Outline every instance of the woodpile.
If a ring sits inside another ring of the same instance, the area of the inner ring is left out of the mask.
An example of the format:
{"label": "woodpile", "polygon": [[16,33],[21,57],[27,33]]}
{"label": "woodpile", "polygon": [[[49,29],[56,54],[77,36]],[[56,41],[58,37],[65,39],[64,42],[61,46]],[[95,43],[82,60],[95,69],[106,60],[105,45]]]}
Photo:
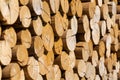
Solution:
{"label": "woodpile", "polygon": [[0,80],[120,80],[120,0],[0,0]]}

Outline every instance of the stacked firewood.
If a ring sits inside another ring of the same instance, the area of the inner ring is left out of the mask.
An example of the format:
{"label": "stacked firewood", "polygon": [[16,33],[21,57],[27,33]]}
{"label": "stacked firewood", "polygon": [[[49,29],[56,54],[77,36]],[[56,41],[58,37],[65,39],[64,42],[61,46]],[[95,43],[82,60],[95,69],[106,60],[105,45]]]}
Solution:
{"label": "stacked firewood", "polygon": [[119,63],[120,57],[120,0],[0,0],[0,80],[119,80],[120,78],[120,61]]}

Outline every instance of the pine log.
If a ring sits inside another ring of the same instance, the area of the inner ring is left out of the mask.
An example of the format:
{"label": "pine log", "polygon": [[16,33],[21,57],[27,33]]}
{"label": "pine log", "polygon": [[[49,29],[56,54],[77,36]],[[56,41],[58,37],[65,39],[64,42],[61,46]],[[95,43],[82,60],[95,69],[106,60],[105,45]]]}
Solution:
{"label": "pine log", "polygon": [[76,0],[71,0],[69,4],[69,9],[68,16],[74,16],[76,13]]}
{"label": "pine log", "polygon": [[104,2],[101,0],[96,0],[96,4],[100,7],[104,4],[101,4]]}
{"label": "pine log", "polygon": [[112,2],[108,2],[108,7],[109,15],[111,16],[117,13],[116,6],[115,2],[113,0]]}
{"label": "pine log", "polygon": [[100,80],[100,76],[98,75],[96,75],[95,78],[95,80]]}
{"label": "pine log", "polygon": [[68,0],[60,0],[60,5],[61,3],[60,8],[60,10],[61,12],[66,14],[67,12],[68,14],[69,8],[69,4]]}
{"label": "pine log", "polygon": [[76,66],[75,66],[77,69],[78,74],[80,77],[84,77],[85,76],[87,67],[85,61],[81,59],[77,59],[76,62]]}
{"label": "pine log", "polygon": [[78,74],[76,73],[74,73],[74,80],[80,80]]}
{"label": "pine log", "polygon": [[17,45],[13,47],[12,52],[12,60],[14,60],[18,62],[20,66],[26,66],[28,62],[28,53],[27,48],[23,45]]}
{"label": "pine log", "polygon": [[46,0],[49,4],[51,9],[51,13],[55,13],[58,12],[60,5],[60,0]]}
{"label": "pine log", "polygon": [[73,69],[69,69],[71,70],[66,70],[65,73],[65,79],[68,80],[74,80],[74,74]]}
{"label": "pine log", "polygon": [[2,65],[6,65],[10,64],[12,56],[12,51],[8,42],[4,40],[1,40],[0,43],[0,64]]}
{"label": "pine log", "polygon": [[107,30],[106,27],[107,29],[105,20],[100,20],[102,21],[98,21],[100,22],[98,23],[100,28],[100,32],[101,36],[104,36],[106,34]]}
{"label": "pine log", "polygon": [[58,40],[54,42],[54,46],[53,49],[56,55],[57,53],[58,55],[62,53],[63,45],[62,38],[59,38]]}
{"label": "pine log", "polygon": [[89,57],[93,56],[92,55],[93,49],[93,43],[91,39],[88,43],[89,51]]}
{"label": "pine log", "polygon": [[87,62],[86,65],[87,67],[85,76],[87,79],[94,80],[95,78],[96,70],[95,72],[95,67],[89,62]]}
{"label": "pine log", "polygon": [[100,37],[100,32],[99,25],[97,24],[93,27],[92,34],[92,39],[95,45],[97,45],[99,43]]}
{"label": "pine log", "polygon": [[111,57],[109,57],[105,59],[105,65],[108,72],[112,72],[113,66],[113,65]]}
{"label": "pine log", "polygon": [[20,80],[25,80],[25,76],[24,71],[22,68],[20,71]]}
{"label": "pine log", "polygon": [[98,63],[98,68],[99,74],[101,77],[107,74],[107,72],[106,68],[104,64],[104,57],[100,57],[99,64]]}
{"label": "pine log", "polygon": [[24,69],[25,75],[25,79],[30,80],[36,80],[39,74],[39,64],[37,60],[36,61],[34,57],[29,57],[28,63],[26,67]]}
{"label": "pine log", "polygon": [[58,64],[61,69],[64,70],[69,70],[71,68],[70,59],[69,55],[64,51],[55,59],[55,64]]}
{"label": "pine log", "polygon": [[100,9],[101,11],[101,17],[102,21],[104,18],[106,20],[109,15],[108,10],[108,5],[107,4],[103,4]]}
{"label": "pine log", "polygon": [[75,55],[77,59],[84,59],[82,60],[87,61],[89,57],[88,49],[87,51],[85,48],[81,47],[76,47],[75,50]]}
{"label": "pine log", "polygon": [[78,19],[78,33],[84,33],[88,31],[89,29],[89,23],[88,16],[87,15],[83,15],[82,17]]}
{"label": "pine log", "polygon": [[21,6],[20,8],[19,15],[19,19],[18,19],[16,24],[15,22],[15,26],[18,27],[28,28],[30,26],[31,22],[31,14],[29,8],[26,6]]}
{"label": "pine log", "polygon": [[65,31],[62,37],[63,43],[64,44],[63,47],[65,50],[74,51],[75,49],[76,43],[76,39],[75,35],[74,35],[72,30],[70,29],[66,31]]}
{"label": "pine log", "polygon": [[39,72],[41,75],[45,75],[49,72],[48,68],[47,64],[48,66],[47,60],[47,56],[45,55],[41,55],[43,56],[39,57],[38,61],[39,65]]}
{"label": "pine log", "polygon": [[37,58],[41,57],[44,53],[44,52],[43,39],[42,41],[41,37],[37,36],[33,36],[35,37],[32,37],[32,42],[31,47],[27,50],[29,50],[29,55],[32,55],[36,57]]}
{"label": "pine log", "polygon": [[[68,30],[69,25],[69,21],[66,14],[64,14],[62,19],[63,23],[62,21],[63,27],[65,31]],[[62,1],[63,0],[61,0],[61,1]]]}
{"label": "pine log", "polygon": [[0,0],[0,8],[1,6],[0,13],[0,21],[2,21],[2,24],[9,25],[14,24],[18,17],[19,11],[19,4],[18,0],[10,0],[4,1],[6,0]]}
{"label": "pine log", "polygon": [[55,34],[55,36],[62,36],[64,31],[63,25],[62,22],[63,24],[62,18],[62,14],[61,16],[60,12],[56,12],[55,16],[52,16],[51,20],[51,24]]}
{"label": "pine log", "polygon": [[29,0],[19,0],[20,5],[27,5],[29,2]]}
{"label": "pine log", "polygon": [[[5,79],[3,78],[7,79],[5,78],[11,78],[17,75],[20,71],[20,66],[16,63],[10,63],[10,64],[4,67],[2,71],[2,78]],[[19,79],[19,76],[21,75],[18,76],[14,79],[9,79],[12,80]]]}
{"label": "pine log", "polygon": [[54,67],[52,66],[50,66],[48,67],[49,71],[46,75],[46,80],[55,80],[55,78]]}
{"label": "pine log", "polygon": [[49,5],[46,1],[42,1],[42,5],[43,5],[42,9],[42,13],[41,16],[43,21],[46,22],[46,23],[51,21],[51,20],[50,16],[51,18],[50,14],[50,10]]}
{"label": "pine log", "polygon": [[113,42],[111,44],[111,52],[117,52],[119,48],[119,42],[117,38],[115,38]]}
{"label": "pine log", "polygon": [[17,33],[17,37],[18,43],[22,44],[23,45],[27,48],[30,48],[32,40],[31,34],[29,30],[27,29],[23,30],[22,30]]}
{"label": "pine log", "polygon": [[116,8],[117,10],[117,14],[120,14],[120,5],[117,5]]}
{"label": "pine log", "polygon": [[76,15],[77,17],[81,17],[82,15],[82,9],[83,11],[82,2],[80,0],[76,0]]}
{"label": "pine log", "polygon": [[37,19],[33,19],[31,23],[31,25],[29,29],[31,33],[31,35],[35,35],[40,36],[42,33],[43,28],[43,24],[41,19],[38,15],[37,17],[34,17]]}
{"label": "pine log", "polygon": [[114,24],[113,26],[114,36],[116,38],[118,38],[118,33],[119,27],[118,29],[118,24]]}
{"label": "pine log", "polygon": [[41,15],[43,11],[42,8],[43,10],[43,5],[42,0],[29,0],[28,6],[31,11],[33,16],[36,15]]}
{"label": "pine log", "polygon": [[43,80],[43,77],[39,74],[36,80]]}
{"label": "pine log", "polygon": [[54,62],[54,52],[53,51],[49,51],[46,56],[47,56],[47,66],[52,66]]}
{"label": "pine log", "polygon": [[78,22],[76,16],[74,16],[70,19],[70,23],[69,28],[73,31],[73,35],[77,34],[78,28]]}
{"label": "pine log", "polygon": [[69,51],[70,63],[71,68],[74,68],[75,67],[76,59],[74,51],[71,51],[70,53]]}
{"label": "pine log", "polygon": [[55,80],[60,80],[61,76],[61,71],[58,65],[54,65],[54,70],[55,76]]}
{"label": "pine log", "polygon": [[96,46],[94,46],[94,50],[98,50],[97,51],[100,57],[103,57],[105,53],[106,48],[105,45],[104,41],[100,40],[99,44]]}
{"label": "pine log", "polygon": [[97,6],[95,8],[94,16],[93,17],[94,21],[98,23],[100,20],[100,14],[101,16],[100,12],[100,8],[101,7]]}
{"label": "pine log", "polygon": [[16,44],[17,40],[17,36],[14,28],[12,26],[4,30],[2,35],[6,41],[10,44],[10,47],[14,47]]}
{"label": "pine log", "polygon": [[92,54],[92,63],[94,67],[95,65],[95,68],[98,64],[98,58],[99,58],[98,54],[96,50],[94,50]]}
{"label": "pine log", "polygon": [[51,51],[53,47],[54,43],[54,35],[53,30],[50,24],[48,22],[43,29],[42,34],[42,38],[44,46],[47,51]]}
{"label": "pine log", "polygon": [[83,12],[84,16],[86,13],[89,19],[93,18],[95,10],[95,4],[91,2],[85,2],[83,3],[82,4],[83,8]]}
{"label": "pine log", "polygon": [[109,33],[112,26],[112,21],[109,15],[106,20],[107,26],[107,30]]}

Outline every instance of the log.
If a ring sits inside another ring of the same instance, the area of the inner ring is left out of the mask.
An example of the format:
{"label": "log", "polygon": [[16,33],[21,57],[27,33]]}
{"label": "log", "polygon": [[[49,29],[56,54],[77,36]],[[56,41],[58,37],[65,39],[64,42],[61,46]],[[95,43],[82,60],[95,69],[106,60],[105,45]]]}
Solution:
{"label": "log", "polygon": [[[21,6],[20,8],[19,15],[19,20],[18,18],[17,22],[15,26],[17,27],[20,26],[18,27],[28,28],[30,26],[31,22],[31,14],[29,8],[26,6]],[[18,26],[18,24],[19,24],[19,25]]]}
{"label": "log", "polygon": [[65,79],[68,80],[74,80],[74,74],[73,69],[69,69],[71,70],[66,70],[65,73]]}
{"label": "log", "polygon": [[69,55],[64,51],[55,59],[55,64],[58,64],[62,70],[69,70],[71,68],[70,59]]}
{"label": "log", "polygon": [[60,8],[60,10],[61,12],[66,14],[67,12],[68,14],[69,8],[69,4],[68,0],[60,0],[60,5],[61,3]]}
{"label": "log", "polygon": [[78,19],[78,33],[84,33],[88,31],[89,29],[89,20],[87,15],[83,15],[82,17]]}
{"label": "log", "polygon": [[42,13],[41,16],[42,20],[46,23],[51,21],[51,20],[50,16],[51,18],[50,14],[50,10],[49,5],[46,1],[42,1],[42,5],[43,5],[42,9]]}
{"label": "log", "polygon": [[88,80],[88,78],[92,80],[96,79],[95,78],[96,70],[95,72],[95,67],[89,62],[87,62],[86,65],[87,67],[85,76]]}
{"label": "log", "polygon": [[105,60],[104,61],[105,58],[104,57],[100,57],[99,64],[98,63],[98,68],[99,74],[101,77],[107,74],[107,72],[106,68],[104,64]]}
{"label": "log", "polygon": [[53,30],[50,24],[48,22],[43,29],[42,34],[42,38],[44,46],[47,51],[51,51],[53,47],[54,43],[54,35]]}
{"label": "log", "polygon": [[27,5],[29,2],[29,0],[19,0],[20,5]]}
{"label": "log", "polygon": [[118,33],[119,27],[118,29],[118,24],[114,24],[113,26],[114,36],[116,38],[118,38]]}
{"label": "log", "polygon": [[52,66],[48,67],[49,71],[46,75],[46,80],[52,79],[50,80],[55,80],[55,77],[54,68],[55,67]]}
{"label": "log", "polygon": [[93,17],[94,21],[98,23],[100,20],[100,14],[101,16],[100,12],[100,8],[101,7],[97,6],[95,8],[94,16]]}
{"label": "log", "polygon": [[25,80],[25,76],[23,68],[21,71],[20,69],[20,80]]}
{"label": "log", "polygon": [[111,44],[111,52],[117,52],[119,48],[119,42],[117,38],[115,38],[113,42]]}
{"label": "log", "polygon": [[[4,67],[2,71],[2,77],[3,79],[10,78],[11,78],[17,75],[20,71],[20,66],[16,63],[10,63],[10,64]],[[12,80],[19,79],[19,76],[18,76],[14,79],[9,79]]]}
{"label": "log", "polygon": [[74,16],[76,13],[76,0],[71,0],[69,4],[69,9],[68,16]]}
{"label": "log", "polygon": [[109,13],[108,9],[108,5],[107,4],[103,4],[100,9],[101,11],[101,19],[104,20],[105,19],[106,20],[109,15],[108,11]]}
{"label": "log", "polygon": [[12,0],[4,1],[6,0],[1,0],[0,3],[1,10],[0,11],[0,21],[2,21],[2,24],[7,25],[9,25],[14,24],[18,17],[19,11],[19,4],[18,0]]}
{"label": "log", "polygon": [[95,10],[95,4],[91,2],[84,2],[83,4],[82,2],[83,10],[83,14],[86,14],[87,15],[89,19],[93,18]]}
{"label": "log", "polygon": [[26,67],[24,69],[25,75],[25,79],[30,80],[36,80],[39,74],[39,64],[37,60],[36,61],[34,57],[29,57],[28,63]]}
{"label": "log", "polygon": [[113,66],[112,59],[109,57],[105,59],[105,65],[108,72],[112,72]]}
{"label": "log", "polygon": [[100,76],[98,75],[96,75],[95,78],[95,80],[100,80]]}
{"label": "log", "polygon": [[[54,30],[55,36],[62,36],[64,32],[63,24],[62,23],[64,22],[62,21],[62,15],[60,14],[60,12],[56,12],[55,16],[52,16],[52,18],[51,18],[51,25],[53,29]],[[61,24],[60,24],[61,23]]]}
{"label": "log", "polygon": [[17,61],[20,66],[26,66],[28,62],[28,53],[27,48],[23,45],[17,45],[13,47],[12,52],[12,60]]}
{"label": "log", "polygon": [[43,80],[43,77],[39,74],[36,80]]}
{"label": "log", "polygon": [[43,5],[42,0],[29,0],[28,6],[32,13],[32,15],[41,15],[44,10],[41,9],[43,9]]}
{"label": "log", "polygon": [[31,33],[31,35],[35,35],[40,36],[42,34],[43,26],[42,21],[38,15],[37,17],[34,17],[37,19],[33,19],[31,23],[31,25],[29,29]]}
{"label": "log", "polygon": [[104,4],[101,4],[104,2],[101,0],[95,0],[97,5],[100,7]]}
{"label": "log", "polygon": [[75,49],[76,43],[76,39],[75,35],[74,35],[72,30],[70,29],[66,31],[65,31],[62,37],[63,43],[64,44],[63,47],[65,50],[74,51]]}
{"label": "log", "polygon": [[41,75],[45,75],[49,72],[48,68],[47,64],[48,66],[47,60],[47,56],[45,55],[41,55],[43,56],[39,57],[38,61],[39,65],[39,72]]}
{"label": "log", "polygon": [[54,46],[53,49],[56,55],[57,53],[58,55],[62,53],[63,45],[62,38],[59,38],[58,40],[54,42]]}
{"label": "log", "polygon": [[109,33],[112,26],[112,21],[109,15],[106,20],[107,26],[107,30]]}
{"label": "log", "polygon": [[75,50],[75,55],[77,59],[84,59],[82,60],[87,61],[89,57],[89,53],[88,52],[85,48],[81,47],[76,47]]}
{"label": "log", "polygon": [[79,77],[84,77],[86,73],[87,66],[84,60],[80,59],[77,59],[76,62],[76,66],[74,66],[78,69],[77,70]]}
{"label": "log", "polygon": [[54,66],[54,71],[55,75],[54,73],[55,77],[55,80],[60,80],[61,76],[61,71],[58,65],[54,65],[53,68]]}
{"label": "log", "polygon": [[93,56],[92,55],[93,49],[93,43],[91,39],[88,43],[89,51],[89,57]]}
{"label": "log", "polygon": [[35,37],[32,37],[32,42],[31,47],[27,50],[29,50],[29,55],[32,55],[36,57],[37,58],[41,57],[44,53],[44,49],[43,40],[42,41],[41,37],[37,36],[33,36]]}
{"label": "log", "polygon": [[0,38],[2,34],[2,28],[0,24]]}
{"label": "log", "polygon": [[54,62],[54,52],[53,51],[49,51],[46,56],[47,56],[47,66],[52,66]]}
{"label": "log", "polygon": [[70,19],[70,23],[69,28],[73,31],[73,35],[77,34],[78,28],[78,22],[76,16],[74,16]]}
{"label": "log", "polygon": [[3,31],[2,35],[7,42],[9,43],[11,48],[15,46],[17,41],[17,36],[14,28],[12,26],[8,28]]}
{"label": "log", "polygon": [[76,0],[76,7],[77,11],[76,9],[76,15],[77,17],[81,17],[82,15],[82,10],[83,10],[82,6],[82,2],[80,0]]}
{"label": "log", "polygon": [[76,59],[74,51],[71,51],[70,53],[69,51],[70,63],[71,68],[74,68],[75,67]]}
{"label": "log", "polygon": [[[67,14],[64,14],[62,19],[63,23],[62,21],[63,27],[65,31],[68,30],[69,25],[69,21],[67,17]],[[63,0],[61,0],[61,1],[62,1]]]}
{"label": "log", "polygon": [[98,64],[98,58],[99,58],[98,54],[96,50],[94,50],[92,54],[92,63],[95,68]]}
{"label": "log", "polygon": [[117,13],[116,6],[115,2],[113,0],[112,2],[108,2],[108,7],[109,15],[111,16]]}
{"label": "log", "polygon": [[27,48],[30,48],[32,40],[31,34],[29,30],[27,29],[23,30],[21,30],[17,33],[17,37],[18,43],[23,45]]}
{"label": "log", "polygon": [[99,24],[98,22],[100,29],[100,35],[103,36],[106,34],[107,30],[106,27],[107,29],[106,25],[106,21],[105,20],[101,20],[100,22],[99,20]]}
{"label": "log", "polygon": [[92,24],[92,39],[95,45],[97,45],[99,43],[100,37],[100,32],[99,25],[96,23],[95,22],[93,26]]}
{"label": "log", "polygon": [[51,9],[51,13],[55,13],[58,12],[60,5],[60,0],[47,0],[49,3]]}
{"label": "log", "polygon": [[0,64],[2,65],[6,65],[10,64],[12,56],[12,51],[8,42],[4,40],[1,40],[0,43],[1,47],[0,45]]}

